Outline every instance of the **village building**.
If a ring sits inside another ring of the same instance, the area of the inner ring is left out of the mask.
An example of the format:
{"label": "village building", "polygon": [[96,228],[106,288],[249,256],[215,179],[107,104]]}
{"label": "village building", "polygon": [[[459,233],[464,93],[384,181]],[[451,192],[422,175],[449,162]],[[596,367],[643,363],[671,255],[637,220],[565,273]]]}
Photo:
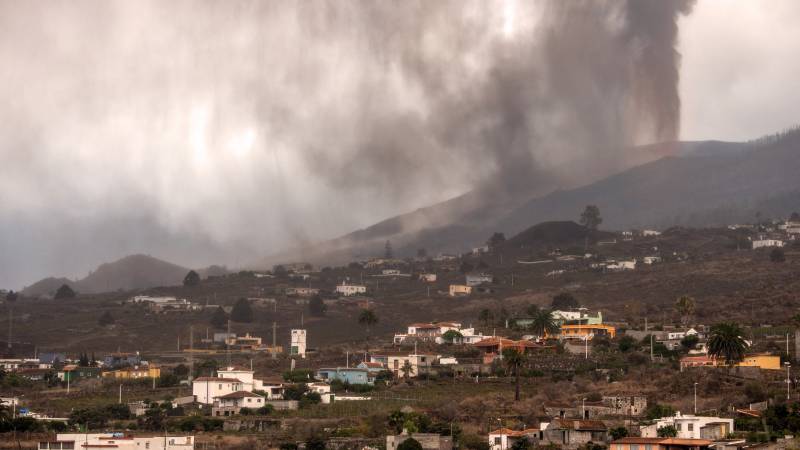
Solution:
{"label": "village building", "polygon": [[764,248],[771,247],[784,247],[784,241],[775,239],[758,239],[752,241],[752,249]]}
{"label": "village building", "polygon": [[605,445],[608,441],[608,429],[603,421],[595,420],[555,419],[551,421],[542,434],[542,442],[557,445],[563,448],[571,448],[573,449],[584,446],[590,443],[594,444]]}
{"label": "village building", "polygon": [[414,378],[424,373],[428,373],[433,364],[438,360],[439,356],[435,354],[414,353],[410,354],[388,354],[386,366],[397,378]]}
{"label": "village building", "polygon": [[128,367],[102,373],[102,378],[109,378],[129,380],[131,379],[160,378],[161,368],[149,365],[147,366],[140,366]]}
{"label": "village building", "polygon": [[[751,354],[745,356],[742,361],[735,364],[735,367],[750,367],[767,370],[781,370],[781,365],[780,356],[767,354]],[[708,355],[697,355],[693,356],[687,356],[680,359],[680,369],[682,372],[685,368],[696,367],[716,367],[725,365],[724,361]]]}
{"label": "village building", "polygon": [[404,429],[402,433],[398,435],[386,435],[386,450],[397,450],[398,446],[407,439],[412,438],[416,441],[419,442],[423,450],[452,450],[453,446],[452,437],[448,436],[442,436],[438,434],[430,433],[410,433]]}
{"label": "village building", "polygon": [[304,287],[289,287],[285,289],[285,294],[288,296],[307,297],[311,297],[319,295],[320,289],[316,288]]}
{"label": "village building", "polygon": [[305,359],[307,347],[307,331],[304,329],[291,329],[290,355],[298,355]]}
{"label": "village building", "polygon": [[104,356],[103,361],[104,367],[113,368],[132,366],[136,366],[142,364],[142,360],[138,352],[134,353],[128,353],[118,352]]}
{"label": "village building", "polygon": [[58,433],[54,441],[40,441],[38,446],[39,450],[63,450],[101,448],[112,448],[122,450],[139,450],[143,449],[154,450],[194,450],[194,436],[178,436],[165,434],[150,436],[127,436],[121,433]]}
{"label": "village building", "polygon": [[307,384],[309,391],[320,395],[321,403],[325,404],[329,404],[333,402],[335,397],[331,390],[331,385],[323,382],[315,382]]}
{"label": "village building", "polygon": [[483,352],[483,364],[491,364],[496,359],[502,357],[503,350],[511,348],[525,354],[542,349],[551,348],[531,341],[523,340],[515,341],[510,339],[499,337],[488,337],[472,345]]}
{"label": "village building", "polygon": [[683,415],[678,411],[675,416],[656,419],[654,424],[644,426],[640,427],[641,437],[651,438],[658,437],[658,429],[669,426],[673,426],[677,431],[677,438],[684,439],[706,439],[713,440],[725,438],[729,434],[734,432],[734,419],[715,417],[688,415]]}
{"label": "village building", "polygon": [[317,372],[315,377],[329,383],[335,380],[345,383],[355,385],[370,385],[374,384],[374,374],[367,369],[361,368],[338,367],[334,368],[320,368]]}
{"label": "village building", "polygon": [[473,289],[471,286],[463,285],[458,285],[454,284],[449,286],[449,296],[453,297],[460,296],[467,296],[471,294]]}
{"label": "village building", "polygon": [[365,369],[372,373],[376,374],[380,372],[385,370],[385,365],[379,362],[361,361],[356,367],[361,369]]}
{"label": "village building", "polygon": [[57,378],[63,382],[73,382],[80,379],[86,379],[101,378],[101,369],[96,367],[82,367],[75,364],[68,364],[58,371],[56,373]]}
{"label": "village building", "polygon": [[709,449],[713,442],[709,440],[699,439],[658,438],[632,437],[627,437],[611,442],[609,450],[639,450],[643,449],[654,450],[705,450]]}
{"label": "village building", "polygon": [[539,440],[540,430],[536,429],[513,430],[506,428],[502,428],[500,429],[489,432],[488,439],[490,450],[510,450],[514,445],[514,444],[523,439],[527,439],[532,445]]}
{"label": "village building", "polygon": [[242,408],[254,409],[258,409],[265,406],[265,400],[263,396],[245,391],[238,391],[227,394],[213,397],[214,402],[212,408],[212,416],[226,416],[237,415],[241,412]]}
{"label": "village building", "polygon": [[465,275],[465,285],[472,287],[479,286],[483,284],[491,284],[493,281],[493,277],[491,274],[483,273],[473,273]]}
{"label": "village building", "polygon": [[423,273],[419,275],[419,279],[420,281],[429,282],[436,282],[437,280],[437,274],[433,273]]}
{"label": "village building", "polygon": [[549,416],[564,419],[587,419],[622,418],[639,417],[647,410],[647,398],[644,396],[603,396],[600,401],[582,401],[569,404],[565,403],[555,403],[549,402],[544,404],[545,413]]}
{"label": "village building", "polygon": [[351,296],[366,293],[367,289],[365,285],[353,285],[347,284],[343,282],[341,285],[336,285],[335,292],[336,292],[344,296]]}
{"label": "village building", "polygon": [[567,339],[591,340],[599,335],[613,339],[616,335],[616,328],[610,325],[598,324],[594,325],[574,324],[565,324],[560,326],[558,338],[563,340]]}
{"label": "village building", "polygon": [[194,395],[198,403],[209,404],[213,404],[213,398],[244,390],[244,384],[239,380],[235,378],[209,377],[200,377],[193,380],[192,386]]}

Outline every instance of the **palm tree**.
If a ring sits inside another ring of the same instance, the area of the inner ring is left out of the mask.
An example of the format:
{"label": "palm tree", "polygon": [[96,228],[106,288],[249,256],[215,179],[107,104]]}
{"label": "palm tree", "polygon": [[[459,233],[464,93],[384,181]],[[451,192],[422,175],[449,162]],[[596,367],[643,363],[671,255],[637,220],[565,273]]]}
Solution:
{"label": "palm tree", "polygon": [[372,310],[368,309],[362,309],[358,317],[358,323],[366,328],[367,339],[369,339],[370,333],[370,327],[378,323],[378,318],[376,314]]}
{"label": "palm tree", "polygon": [[722,322],[712,326],[710,332],[710,336],[708,340],[708,352],[710,356],[723,359],[728,366],[731,366],[743,359],[746,349],[748,345],[742,337],[743,331],[736,323],[730,322]]}
{"label": "palm tree", "polygon": [[675,307],[681,316],[681,321],[684,326],[688,323],[689,316],[694,312],[695,306],[695,302],[693,298],[687,295],[683,295],[677,299],[675,303]]}
{"label": "palm tree", "polygon": [[526,355],[515,348],[505,348],[502,353],[504,362],[508,368],[513,370],[515,378],[515,401],[520,401],[520,369],[526,361]]}
{"label": "palm tree", "polygon": [[403,378],[408,379],[413,372],[413,367],[407,359],[399,370],[403,373]]}
{"label": "palm tree", "polygon": [[531,323],[529,329],[537,335],[543,337],[550,335],[556,334],[559,328],[553,316],[551,311],[545,310],[540,310],[533,314]]}

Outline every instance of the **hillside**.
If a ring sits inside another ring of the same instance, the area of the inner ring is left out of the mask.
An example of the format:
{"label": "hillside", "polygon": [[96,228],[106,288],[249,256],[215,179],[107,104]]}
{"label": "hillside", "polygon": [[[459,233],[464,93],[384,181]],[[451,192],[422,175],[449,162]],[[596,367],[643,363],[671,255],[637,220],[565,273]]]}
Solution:
{"label": "hillside", "polygon": [[[336,239],[270,256],[253,265],[258,267],[291,260],[302,260],[320,264],[341,264],[353,260],[382,254],[386,240],[390,240],[397,256],[414,256],[418,248],[425,248],[429,254],[461,252],[482,244],[496,230],[512,235],[537,222],[575,219],[587,203],[599,204],[605,220],[603,228],[610,229],[632,227],[666,227],[677,224],[706,225],[719,223],[712,215],[729,221],[737,210],[744,211],[738,215],[752,217],[754,206],[740,202],[743,198],[755,200],[765,213],[783,214],[796,198],[786,187],[795,186],[800,178],[788,176],[800,160],[794,135],[788,134],[752,142],[694,141],[662,143],[629,149],[617,174],[586,174],[581,178],[590,183],[583,186],[551,192],[512,192],[477,189],[459,197],[386,220]],[[774,179],[764,175],[777,165],[783,175]],[[678,186],[671,185],[682,176],[691,176],[690,180]],[[781,154],[783,162],[773,161],[772,149]],[[749,180],[748,169],[761,174],[759,178]],[[695,192],[708,192],[708,197],[696,196]]]}
{"label": "hillside", "polygon": [[573,218],[588,204],[596,204],[604,216],[603,228],[610,229],[643,228],[649,227],[664,228],[676,225],[691,226],[713,226],[752,220],[759,211],[764,216],[786,216],[800,207],[800,132],[795,131],[753,145],[750,150],[707,156],[703,154],[663,158],[577,189],[555,192],[544,197],[531,200],[498,222],[497,229],[513,232],[535,222]]}
{"label": "hillside", "polygon": [[143,289],[159,286],[168,286],[181,284],[184,277],[190,269],[173,264],[147,255],[140,254],[127,256],[114,262],[101,264],[97,269],[84,278],[74,282],[64,278],[46,278],[28,287],[22,291],[23,295],[34,297],[52,295],[58,287],[66,283],[79,293],[94,293],[127,290]]}

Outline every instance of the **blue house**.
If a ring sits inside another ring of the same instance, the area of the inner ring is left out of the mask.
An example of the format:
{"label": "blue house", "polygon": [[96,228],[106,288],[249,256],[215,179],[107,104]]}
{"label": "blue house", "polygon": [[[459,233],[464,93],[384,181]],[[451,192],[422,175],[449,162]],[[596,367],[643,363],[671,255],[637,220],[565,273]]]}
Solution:
{"label": "blue house", "polygon": [[353,385],[360,384],[374,384],[374,378],[367,369],[359,368],[344,368],[338,367],[336,368],[322,368],[317,371],[317,378],[327,382],[338,380],[344,383],[348,383]]}
{"label": "blue house", "polygon": [[141,365],[141,358],[137,351],[137,353],[114,353],[104,356],[104,363],[105,367],[114,368],[131,367]]}

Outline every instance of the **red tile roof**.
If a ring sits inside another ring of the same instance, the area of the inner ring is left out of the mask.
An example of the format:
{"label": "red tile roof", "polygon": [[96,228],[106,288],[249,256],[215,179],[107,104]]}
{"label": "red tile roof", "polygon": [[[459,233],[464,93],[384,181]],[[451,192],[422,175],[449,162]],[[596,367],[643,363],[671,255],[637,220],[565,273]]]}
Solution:
{"label": "red tile roof", "polygon": [[260,395],[245,391],[238,391],[220,396],[215,396],[214,398],[230,399],[235,398],[257,397],[262,398]]}
{"label": "red tile roof", "polygon": [[604,422],[597,420],[583,420],[561,419],[556,419],[551,422],[550,426],[554,429],[573,429],[577,431],[604,431],[608,429]]}

